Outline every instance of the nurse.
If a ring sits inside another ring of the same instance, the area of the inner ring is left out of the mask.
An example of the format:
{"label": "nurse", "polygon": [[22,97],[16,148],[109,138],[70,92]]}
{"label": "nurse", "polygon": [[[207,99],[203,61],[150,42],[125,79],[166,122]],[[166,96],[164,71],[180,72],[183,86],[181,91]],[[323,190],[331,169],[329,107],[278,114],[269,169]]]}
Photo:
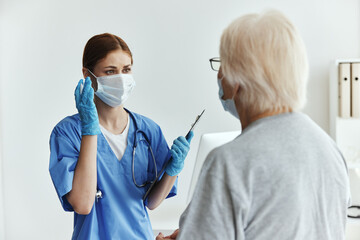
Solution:
{"label": "nurse", "polygon": [[[106,33],[92,37],[86,44],[83,55],[83,73],[85,80],[80,80],[75,90],[75,100],[78,114],[66,117],[55,126],[50,137],[50,162],[49,169],[51,177],[64,211],[74,211],[74,228],[72,239],[154,239],[147,209],[154,209],[161,204],[164,199],[176,195],[177,189],[177,176],[183,168],[185,158],[189,150],[189,144],[193,135],[192,131],[188,139],[180,136],[175,140],[170,150],[159,126],[148,118],[124,108],[123,105],[135,87],[132,71],[133,60],[131,50],[120,37]],[[160,177],[145,199],[144,197],[150,186],[159,174]]]}

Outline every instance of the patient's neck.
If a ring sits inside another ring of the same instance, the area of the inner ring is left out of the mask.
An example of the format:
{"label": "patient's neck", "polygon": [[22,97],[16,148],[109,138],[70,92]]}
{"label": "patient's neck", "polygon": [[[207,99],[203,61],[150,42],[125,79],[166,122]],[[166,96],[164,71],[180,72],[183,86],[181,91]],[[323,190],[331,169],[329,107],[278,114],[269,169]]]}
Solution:
{"label": "patient's neck", "polygon": [[292,112],[292,110],[291,108],[283,107],[283,108],[276,110],[271,110],[265,111],[261,113],[252,114],[248,111],[244,111],[240,113],[240,118],[243,131],[246,127],[247,127],[253,122],[258,120],[262,118],[268,117],[284,113]]}

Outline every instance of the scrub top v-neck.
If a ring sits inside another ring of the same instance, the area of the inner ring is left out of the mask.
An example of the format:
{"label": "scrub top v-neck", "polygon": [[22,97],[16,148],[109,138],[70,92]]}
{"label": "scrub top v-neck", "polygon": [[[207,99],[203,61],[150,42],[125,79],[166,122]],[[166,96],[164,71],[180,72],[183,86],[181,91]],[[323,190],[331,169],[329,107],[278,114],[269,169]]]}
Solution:
{"label": "scrub top v-neck", "polygon": [[128,116],[126,125],[122,133],[119,134],[115,134],[109,131],[104,127],[100,124],[100,128],[101,132],[104,136],[107,141],[113,152],[116,156],[119,162],[124,154],[124,153],[127,146],[127,139],[129,130],[130,120],[130,116]]}

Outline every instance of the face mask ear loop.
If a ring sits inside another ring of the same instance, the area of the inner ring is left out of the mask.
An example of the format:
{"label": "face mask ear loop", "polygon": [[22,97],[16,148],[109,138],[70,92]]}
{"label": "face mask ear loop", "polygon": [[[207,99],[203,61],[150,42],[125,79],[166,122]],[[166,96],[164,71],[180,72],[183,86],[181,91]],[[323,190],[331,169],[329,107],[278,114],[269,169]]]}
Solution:
{"label": "face mask ear loop", "polygon": [[[97,78],[87,67],[87,71],[94,77],[95,77],[97,83]],[[97,87],[98,90],[98,84],[96,85]],[[94,88],[94,90],[95,90],[95,89]],[[96,91],[97,91],[97,90],[96,89]]]}
{"label": "face mask ear loop", "polygon": [[94,77],[95,77],[96,80],[97,78],[88,68],[87,71]]}

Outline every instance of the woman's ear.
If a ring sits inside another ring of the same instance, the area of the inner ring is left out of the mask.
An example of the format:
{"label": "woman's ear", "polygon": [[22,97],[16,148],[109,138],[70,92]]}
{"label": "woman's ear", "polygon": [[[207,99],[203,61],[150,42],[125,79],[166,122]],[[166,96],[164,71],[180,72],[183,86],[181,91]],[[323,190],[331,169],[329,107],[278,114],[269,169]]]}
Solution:
{"label": "woman's ear", "polygon": [[87,77],[91,77],[89,71],[88,73],[88,69],[83,67],[82,70],[84,78],[85,79]]}
{"label": "woman's ear", "polygon": [[241,90],[240,84],[238,83],[236,83],[233,89],[233,97],[237,95],[239,95],[239,94]]}
{"label": "woman's ear", "polygon": [[98,87],[97,84],[97,82],[95,78],[90,74],[88,69],[83,67],[82,70],[84,78],[85,79],[86,77],[90,77],[90,78],[92,82],[92,87],[96,93]]}

